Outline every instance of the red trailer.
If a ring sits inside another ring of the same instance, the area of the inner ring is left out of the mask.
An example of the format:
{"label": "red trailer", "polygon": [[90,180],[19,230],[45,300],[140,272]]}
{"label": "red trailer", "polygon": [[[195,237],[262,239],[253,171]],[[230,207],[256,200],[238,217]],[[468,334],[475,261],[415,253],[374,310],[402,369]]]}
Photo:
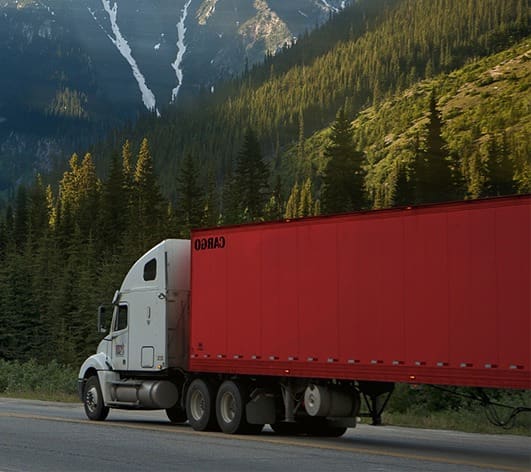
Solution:
{"label": "red trailer", "polygon": [[531,389],[530,222],[530,196],[523,196],[367,212],[194,231],[192,238],[192,263],[190,347],[189,371],[304,378],[357,380]]}

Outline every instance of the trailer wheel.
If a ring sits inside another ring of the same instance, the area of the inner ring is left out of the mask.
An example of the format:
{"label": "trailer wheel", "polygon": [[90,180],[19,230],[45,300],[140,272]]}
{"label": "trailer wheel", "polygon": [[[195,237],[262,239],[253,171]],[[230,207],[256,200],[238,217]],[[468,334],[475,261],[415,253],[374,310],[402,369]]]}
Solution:
{"label": "trailer wheel", "polygon": [[109,412],[109,408],[105,406],[98,378],[95,375],[88,378],[85,384],[83,396],[84,409],[87,417],[91,420],[97,421],[101,421],[105,420]]}
{"label": "trailer wheel", "polygon": [[246,396],[244,388],[241,384],[231,381],[224,381],[219,389],[216,400],[216,413],[219,426],[224,433],[231,434],[240,434],[244,433],[251,434],[258,434],[262,429],[264,425],[256,424],[248,424],[245,412],[245,402]]}
{"label": "trailer wheel", "polygon": [[216,429],[215,403],[215,390],[209,383],[202,379],[198,378],[191,383],[187,391],[186,398],[186,414],[189,422],[193,429],[197,431],[203,431]]}
{"label": "trailer wheel", "polygon": [[183,423],[187,421],[187,417],[186,410],[181,407],[178,402],[177,404],[170,408],[166,409],[166,412],[167,416],[171,423],[178,424],[179,424]]}

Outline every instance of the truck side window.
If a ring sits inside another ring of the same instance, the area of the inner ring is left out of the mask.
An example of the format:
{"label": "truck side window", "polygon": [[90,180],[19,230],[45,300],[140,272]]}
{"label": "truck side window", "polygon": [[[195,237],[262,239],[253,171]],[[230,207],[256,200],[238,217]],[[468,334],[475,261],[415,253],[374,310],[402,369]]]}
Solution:
{"label": "truck side window", "polygon": [[117,331],[127,328],[128,324],[128,312],[127,305],[119,305],[116,317],[114,330]]}
{"label": "truck side window", "polygon": [[144,267],[144,271],[143,275],[144,281],[150,281],[155,280],[156,276],[156,259],[151,259],[150,261],[146,263]]}

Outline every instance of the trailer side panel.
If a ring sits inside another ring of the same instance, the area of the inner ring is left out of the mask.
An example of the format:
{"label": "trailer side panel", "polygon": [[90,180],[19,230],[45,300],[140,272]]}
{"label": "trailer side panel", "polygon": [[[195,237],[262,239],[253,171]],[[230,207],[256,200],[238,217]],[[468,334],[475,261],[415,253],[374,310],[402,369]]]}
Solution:
{"label": "trailer side panel", "polygon": [[403,382],[514,388],[531,388],[530,367],[531,358],[530,231],[531,197],[516,197],[362,213],[196,231],[192,235],[192,285],[190,367],[191,371]]}

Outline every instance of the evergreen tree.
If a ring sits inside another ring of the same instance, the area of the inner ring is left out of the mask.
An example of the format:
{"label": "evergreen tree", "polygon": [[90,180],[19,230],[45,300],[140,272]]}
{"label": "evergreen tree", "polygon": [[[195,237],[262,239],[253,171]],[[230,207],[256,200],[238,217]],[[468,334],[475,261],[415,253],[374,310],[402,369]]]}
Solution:
{"label": "evergreen tree", "polygon": [[365,154],[355,150],[353,143],[353,133],[350,122],[345,117],[344,110],[340,109],[332,126],[329,144],[326,147],[324,152],[327,163],[323,177],[323,184],[321,196],[322,209],[326,214],[350,211],[364,208],[364,196],[363,192],[364,172],[362,166]]}
{"label": "evergreen tree", "polygon": [[48,232],[50,215],[49,215],[46,189],[43,184],[41,176],[39,174],[29,192],[29,228],[35,243]]}
{"label": "evergreen tree", "polygon": [[141,253],[160,240],[162,229],[164,223],[163,218],[164,210],[163,205],[163,201],[160,189],[154,170],[152,157],[149,148],[148,140],[144,137],[139,150],[138,157],[134,175],[134,196],[133,219],[132,223],[135,227],[137,248]]}
{"label": "evergreen tree", "polygon": [[237,191],[237,186],[236,179],[229,174],[225,178],[225,182],[223,186],[222,195],[222,204],[221,219],[223,224],[227,225],[239,223],[243,221],[243,212],[241,209],[241,202],[240,197]]}
{"label": "evergreen tree", "polygon": [[416,199],[417,203],[428,203],[446,201],[453,199],[455,194],[455,189],[446,142],[442,135],[443,123],[434,92],[430,94],[429,106],[428,123],[426,127],[426,133],[425,150],[416,152]]}
{"label": "evergreen tree", "polygon": [[305,157],[305,146],[304,115],[302,106],[299,111],[299,131],[298,135],[297,152],[298,164],[300,167]]}
{"label": "evergreen tree", "polygon": [[113,153],[111,160],[111,165],[107,181],[103,184],[102,195],[101,215],[102,221],[102,234],[106,247],[112,250],[119,245],[124,243],[123,239],[130,213],[129,200],[129,193],[125,181],[124,168],[117,153]]}
{"label": "evergreen tree", "polygon": [[90,153],[86,153],[79,168],[76,180],[78,185],[77,192],[77,209],[76,221],[79,226],[82,233],[86,237],[93,236],[97,230],[98,217],[100,200],[101,184],[97,176],[94,162]]}
{"label": "evergreen tree", "polygon": [[298,214],[299,210],[300,192],[299,186],[296,182],[292,188],[292,189],[288,198],[285,211],[284,218],[289,219],[296,218],[300,215]]}
{"label": "evergreen tree", "polygon": [[495,136],[489,136],[487,142],[487,155],[486,166],[485,187],[484,196],[490,196],[509,195],[515,193],[514,170],[514,165],[510,157],[508,146],[506,133]]}
{"label": "evergreen tree", "polygon": [[266,206],[265,211],[265,218],[269,221],[276,221],[282,219],[284,216],[284,205],[282,197],[282,181],[281,176],[277,173],[275,187],[271,196]]}
{"label": "evergreen tree", "polygon": [[298,209],[298,216],[301,217],[312,216],[314,213],[314,202],[312,192],[312,184],[310,178],[307,178],[301,188]]}
{"label": "evergreen tree", "polygon": [[413,204],[415,200],[415,195],[414,188],[409,167],[406,162],[399,162],[396,166],[396,176],[393,197],[394,206],[407,206]]}
{"label": "evergreen tree", "polygon": [[187,154],[184,160],[179,174],[177,178],[177,202],[176,213],[181,235],[189,238],[191,229],[200,227],[203,219],[204,211],[204,201],[203,192],[199,183],[199,169],[196,165],[195,161],[191,154]]}
{"label": "evergreen tree", "polygon": [[202,225],[206,227],[214,227],[219,223],[220,215],[220,198],[216,183],[215,175],[212,169],[210,169],[207,178],[207,185],[205,193]]}
{"label": "evergreen tree", "polygon": [[28,204],[28,198],[27,191],[24,185],[20,185],[17,190],[15,211],[14,218],[14,230],[13,234],[16,247],[20,251],[22,251],[28,235],[28,217],[29,213]]}
{"label": "evergreen tree", "polygon": [[130,141],[126,140],[123,145],[122,150],[122,170],[124,190],[129,199],[128,204],[132,204],[132,197],[134,182],[134,176],[132,160],[133,160]]}
{"label": "evergreen tree", "polygon": [[244,220],[248,221],[258,221],[263,215],[264,207],[267,200],[267,194],[269,171],[264,161],[259,142],[253,130],[249,127],[245,134],[243,144],[238,156],[235,177],[235,188],[240,200],[239,207],[240,211],[245,214]]}

